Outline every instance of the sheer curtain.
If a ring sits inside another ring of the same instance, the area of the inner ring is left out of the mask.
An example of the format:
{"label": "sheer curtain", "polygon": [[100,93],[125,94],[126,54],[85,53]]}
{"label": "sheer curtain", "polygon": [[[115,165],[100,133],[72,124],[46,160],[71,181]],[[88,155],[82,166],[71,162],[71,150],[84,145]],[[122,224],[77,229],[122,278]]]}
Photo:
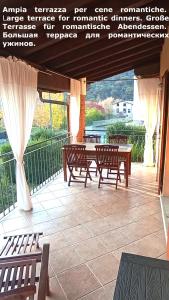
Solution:
{"label": "sheer curtain", "polygon": [[144,119],[144,112],[143,108],[139,99],[138,85],[138,81],[136,76],[134,76],[134,94],[133,109],[132,108],[133,114],[133,120],[136,121],[143,121]]}
{"label": "sheer curtain", "polygon": [[158,104],[159,88],[159,84],[160,82],[158,78],[153,78],[151,79],[138,79],[138,88],[139,100],[144,112],[143,117],[146,130],[145,142],[144,157],[144,165],[147,166],[153,166],[154,164],[153,143],[153,136],[157,122]]}
{"label": "sheer curtain", "polygon": [[37,96],[37,70],[28,65],[24,62],[15,58],[9,57],[8,58],[0,57],[0,97],[1,101],[4,120],[5,125],[7,133],[16,161],[16,176],[17,198],[18,208],[25,210],[30,210],[32,207],[30,195],[28,187],[26,180],[23,159],[24,152],[31,132],[32,125],[34,112]]}
{"label": "sheer curtain", "polygon": [[77,136],[79,129],[79,125],[80,119],[79,121],[80,115],[80,94],[81,88],[80,81],[72,79],[71,78],[70,89],[70,112],[69,116],[70,120],[70,131],[73,137],[73,141],[71,142],[76,143],[77,141]]}

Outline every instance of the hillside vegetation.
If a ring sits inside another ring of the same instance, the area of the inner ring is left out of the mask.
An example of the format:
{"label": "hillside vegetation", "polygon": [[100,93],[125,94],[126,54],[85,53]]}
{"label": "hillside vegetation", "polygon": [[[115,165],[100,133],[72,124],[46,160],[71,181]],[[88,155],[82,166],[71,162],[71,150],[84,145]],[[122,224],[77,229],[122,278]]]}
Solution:
{"label": "hillside vegetation", "polygon": [[[105,80],[100,81],[93,83],[92,83],[88,86],[87,93],[87,100],[97,101],[97,102],[105,99],[109,97],[112,97],[116,99],[128,100],[132,100],[133,99],[134,85],[133,79],[134,75],[134,71],[129,71],[124,73],[105,79],[107,80]],[[130,80],[123,80],[125,79],[132,79]]]}

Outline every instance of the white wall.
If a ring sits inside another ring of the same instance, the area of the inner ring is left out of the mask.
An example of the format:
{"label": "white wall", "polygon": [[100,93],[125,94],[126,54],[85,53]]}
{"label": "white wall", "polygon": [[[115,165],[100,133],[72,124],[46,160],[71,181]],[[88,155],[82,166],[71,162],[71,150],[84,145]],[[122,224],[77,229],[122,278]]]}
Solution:
{"label": "white wall", "polygon": [[133,103],[132,103],[125,101],[120,102],[115,104],[113,104],[113,110],[114,114],[115,114],[119,115],[117,114],[122,113],[125,115],[132,115],[132,113]]}

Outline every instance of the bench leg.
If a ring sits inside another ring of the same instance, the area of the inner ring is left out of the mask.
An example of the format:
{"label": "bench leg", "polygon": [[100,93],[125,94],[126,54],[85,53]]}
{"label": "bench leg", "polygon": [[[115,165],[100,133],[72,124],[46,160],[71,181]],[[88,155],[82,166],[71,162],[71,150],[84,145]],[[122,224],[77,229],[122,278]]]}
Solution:
{"label": "bench leg", "polygon": [[49,279],[49,275],[47,276],[46,289],[46,295],[49,296],[50,296],[50,290]]}

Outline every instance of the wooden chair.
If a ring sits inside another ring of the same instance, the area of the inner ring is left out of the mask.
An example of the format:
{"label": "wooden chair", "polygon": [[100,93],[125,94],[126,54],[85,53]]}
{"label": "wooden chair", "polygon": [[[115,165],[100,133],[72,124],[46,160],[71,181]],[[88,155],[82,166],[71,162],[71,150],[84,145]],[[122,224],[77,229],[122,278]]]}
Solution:
{"label": "wooden chair", "polygon": [[115,174],[116,176],[115,180],[116,190],[117,188],[118,180],[120,180],[119,162],[118,157],[118,151],[119,147],[118,146],[108,145],[97,145],[95,146],[96,150],[96,158],[97,166],[99,173],[99,182],[98,186],[100,189],[100,185],[103,184],[115,184],[110,182],[104,181],[104,179],[111,179],[113,178],[108,178],[103,176],[103,170],[110,170],[111,172],[111,174]]}
{"label": "wooden chair", "polygon": [[[113,135],[109,135],[108,140],[110,145],[111,144],[117,145],[122,144],[127,144],[128,142],[128,136],[120,134],[115,134]],[[120,157],[119,156],[120,168],[120,175],[124,175],[125,177],[126,171],[126,160],[124,158]],[[112,173],[108,170],[107,173],[107,177]],[[121,168],[121,164],[123,164],[123,168]]]}
{"label": "wooden chair", "polygon": [[[49,244],[44,244],[43,246],[42,253],[32,253],[15,256],[6,257],[0,258],[0,299],[7,300],[7,299],[12,300],[24,300],[28,299],[33,300],[36,292],[36,281],[39,285],[37,296],[37,300],[45,300],[48,293],[48,271],[49,249]],[[41,265],[40,270],[40,274],[41,275],[37,276],[37,264],[39,261]]]}
{"label": "wooden chair", "polygon": [[108,140],[109,144],[115,144],[113,145],[118,144],[127,144],[128,142],[128,136],[124,135],[116,134],[112,135],[109,135]]}
{"label": "wooden chair", "polygon": [[87,143],[100,143],[101,141],[101,136],[100,135],[96,135],[93,134],[89,135],[84,135],[83,137],[83,141]]}
{"label": "wooden chair", "polygon": [[[86,145],[72,144],[70,145],[65,145],[64,147],[65,151],[65,155],[67,164],[70,174],[68,184],[69,187],[70,185],[70,183],[73,182],[84,183],[85,188],[87,184],[87,179],[88,177],[91,181],[92,179],[90,173],[89,168],[92,162],[93,161],[87,160],[86,152],[85,151]],[[80,168],[80,170],[83,168],[86,174],[86,176],[81,176],[81,173],[78,177],[78,175],[74,175],[74,169],[77,169]],[[76,178],[84,178],[84,182],[83,180],[76,180]]]}
{"label": "wooden chair", "polygon": [[[101,141],[101,136],[99,135],[90,134],[88,135],[84,135],[83,137],[83,141],[86,143],[100,143]],[[90,161],[91,160],[95,162],[95,166],[90,166],[90,173],[93,173],[91,172],[95,173],[95,176],[97,176],[97,171],[96,158],[94,157],[90,157]],[[83,173],[83,169],[80,170],[80,175],[82,171]]]}

